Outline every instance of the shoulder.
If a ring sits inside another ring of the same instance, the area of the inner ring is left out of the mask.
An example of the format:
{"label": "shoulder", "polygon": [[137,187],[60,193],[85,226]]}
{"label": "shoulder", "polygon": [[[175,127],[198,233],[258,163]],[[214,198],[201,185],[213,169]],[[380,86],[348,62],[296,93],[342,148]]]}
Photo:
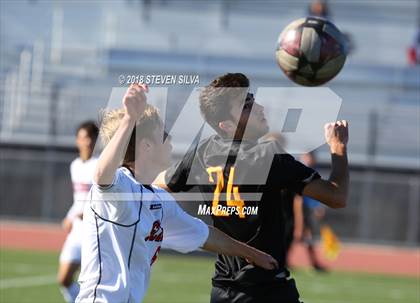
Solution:
{"label": "shoulder", "polygon": [[123,191],[128,193],[132,191],[133,185],[139,185],[139,183],[133,177],[128,169],[124,167],[121,167],[116,170],[112,184],[111,184],[107,186],[98,186],[100,185],[94,183],[94,189],[95,189],[100,192],[119,192]]}
{"label": "shoulder", "polygon": [[81,161],[83,160],[79,157],[78,157],[71,162],[70,167],[72,169],[81,169],[87,167],[95,167],[97,163],[98,159],[97,157],[92,157],[89,159],[85,161]]}
{"label": "shoulder", "polygon": [[193,142],[186,152],[182,156],[180,160],[170,166],[165,172],[165,179],[167,183],[175,177],[184,176],[186,172],[190,170],[194,160],[197,156],[202,157],[207,147],[212,140],[214,136],[210,137],[199,142]]}
{"label": "shoulder", "polygon": [[142,186],[134,179],[126,168],[118,168],[114,176],[114,180],[112,184],[106,187],[99,186],[95,184],[92,188],[92,193],[90,206],[95,213],[103,219],[115,223],[126,225],[128,226],[134,223],[139,219],[142,201],[140,202],[142,195]]}
{"label": "shoulder", "polygon": [[155,185],[152,185],[152,187],[155,193],[158,195],[159,199],[163,201],[164,202],[175,202],[175,200],[171,193],[170,193],[162,188],[159,187]]}
{"label": "shoulder", "polygon": [[202,140],[198,142],[194,142],[190,147],[185,154],[183,158],[184,160],[187,159],[187,160],[191,159],[196,155],[202,155],[205,153],[206,149],[213,146],[218,143],[220,137],[217,135],[213,135],[209,137]]}
{"label": "shoulder", "polygon": [[270,140],[266,139],[268,140],[263,140],[259,141],[257,145],[253,148],[257,151],[263,156],[266,155],[285,155],[289,156],[291,155],[287,154],[280,142],[277,140]]}
{"label": "shoulder", "polygon": [[114,178],[114,183],[117,184],[121,184],[121,183],[141,185],[134,177],[128,169],[124,167],[121,167],[116,170]]}
{"label": "shoulder", "polygon": [[82,160],[78,157],[79,158],[76,158],[71,162],[70,167],[73,168],[78,165],[80,165],[81,161]]}
{"label": "shoulder", "polygon": [[314,171],[310,168],[309,168],[298,160],[296,160],[294,156],[290,154],[286,153],[280,153],[282,154],[277,154],[274,156],[273,165],[275,168],[290,172],[290,170],[296,170],[309,169],[312,171]]}
{"label": "shoulder", "polygon": [[98,160],[98,158],[96,157],[91,157],[88,161],[87,160],[85,164],[87,168],[87,169],[92,170],[94,170],[96,167]]}
{"label": "shoulder", "polygon": [[166,217],[171,216],[175,216],[179,211],[181,209],[172,194],[161,188],[156,186],[152,186],[155,193],[158,197],[158,200],[163,203],[161,203],[163,209],[166,214],[164,217],[165,219],[169,219]]}
{"label": "shoulder", "polygon": [[72,175],[76,174],[77,171],[79,171],[81,166],[82,162],[80,158],[77,158],[73,160],[70,165],[70,172]]}
{"label": "shoulder", "polygon": [[92,164],[96,164],[98,161],[98,157],[94,156],[93,156],[87,161]]}

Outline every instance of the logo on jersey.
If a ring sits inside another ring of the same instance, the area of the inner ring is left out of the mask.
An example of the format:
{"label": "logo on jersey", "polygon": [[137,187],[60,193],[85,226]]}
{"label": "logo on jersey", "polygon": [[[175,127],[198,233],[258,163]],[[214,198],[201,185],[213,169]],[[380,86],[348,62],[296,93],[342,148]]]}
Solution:
{"label": "logo on jersey", "polygon": [[151,204],[150,206],[150,210],[157,210],[162,208],[162,204],[158,203],[160,204]]}
{"label": "logo on jersey", "polygon": [[145,241],[149,241],[162,242],[163,238],[163,227],[162,229],[160,220],[156,220],[153,224],[152,228],[149,235],[145,238]]}
{"label": "logo on jersey", "polygon": [[160,252],[161,246],[159,246],[156,251],[153,257],[152,257],[150,265],[153,265],[156,260],[157,260],[159,252]]}

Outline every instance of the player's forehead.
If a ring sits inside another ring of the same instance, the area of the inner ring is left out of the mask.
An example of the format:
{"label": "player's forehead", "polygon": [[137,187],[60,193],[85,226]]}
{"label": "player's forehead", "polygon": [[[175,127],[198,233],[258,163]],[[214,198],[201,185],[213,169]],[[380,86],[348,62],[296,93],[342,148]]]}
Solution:
{"label": "player's forehead", "polygon": [[231,115],[233,115],[237,117],[242,115],[245,114],[251,114],[256,112],[251,110],[254,108],[255,100],[254,94],[251,92],[247,92],[247,94],[241,98],[242,99],[236,101],[236,103],[232,106],[231,107]]}
{"label": "player's forehead", "polygon": [[254,93],[248,90],[240,93],[237,97],[232,99],[231,103],[231,107],[237,107],[242,108],[245,104],[249,104],[255,102],[255,100]]}
{"label": "player's forehead", "polygon": [[79,137],[88,137],[89,135],[88,131],[84,128],[80,128],[77,132],[76,136]]}

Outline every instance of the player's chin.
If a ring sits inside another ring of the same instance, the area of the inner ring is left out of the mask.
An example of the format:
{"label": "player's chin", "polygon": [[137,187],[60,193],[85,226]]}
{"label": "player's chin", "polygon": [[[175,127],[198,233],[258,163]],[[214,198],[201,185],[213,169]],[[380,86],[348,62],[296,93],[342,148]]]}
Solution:
{"label": "player's chin", "polygon": [[263,122],[260,127],[260,131],[261,135],[262,136],[266,135],[269,131],[270,130],[268,124],[265,122]]}

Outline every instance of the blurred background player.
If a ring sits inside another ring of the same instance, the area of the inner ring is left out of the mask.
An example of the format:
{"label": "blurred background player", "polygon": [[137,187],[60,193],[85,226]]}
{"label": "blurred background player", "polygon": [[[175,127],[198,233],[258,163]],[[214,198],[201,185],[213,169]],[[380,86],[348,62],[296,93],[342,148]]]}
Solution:
{"label": "blurred background player", "polygon": [[79,152],[79,157],[73,160],[70,166],[70,171],[73,188],[73,203],[62,223],[63,229],[67,232],[67,236],[61,252],[59,260],[58,281],[61,287],[60,288],[66,302],[74,302],[79,290],[79,285],[74,280],[74,275],[80,266],[81,258],[82,217],[87,193],[88,193],[92,184],[92,178],[97,162],[97,158],[92,155],[98,134],[98,128],[94,122],[90,121],[86,121],[77,128],[76,137],[76,145]]}
{"label": "blurred background player", "polygon": [[[410,66],[413,66],[420,65],[420,23],[413,38],[413,41],[407,52],[408,62]],[[420,15],[419,18],[420,20]]]}
{"label": "blurred background player", "polygon": [[[308,254],[311,265],[314,269],[321,272],[325,272],[326,268],[321,263],[316,253],[314,235],[318,233],[320,227],[320,223],[325,215],[326,209],[320,202],[307,196],[295,195],[293,203],[293,212],[294,222],[293,237],[294,241],[304,243]],[[316,159],[314,153],[312,152],[301,155],[301,161],[309,167],[315,168],[316,164]]]}
{"label": "blurred background player", "polygon": [[[309,4],[308,9],[307,11],[309,16],[318,17],[319,17],[332,21],[332,15],[331,11],[330,6],[327,0],[314,0]],[[343,31],[343,34],[346,40],[347,53],[348,55],[354,52],[356,45],[351,33],[347,31]]]}
{"label": "blurred background player", "polygon": [[321,17],[327,19],[331,18],[330,17],[330,12],[328,4],[329,3],[325,0],[313,0],[315,1],[311,2],[308,8],[308,14],[311,16]]}

